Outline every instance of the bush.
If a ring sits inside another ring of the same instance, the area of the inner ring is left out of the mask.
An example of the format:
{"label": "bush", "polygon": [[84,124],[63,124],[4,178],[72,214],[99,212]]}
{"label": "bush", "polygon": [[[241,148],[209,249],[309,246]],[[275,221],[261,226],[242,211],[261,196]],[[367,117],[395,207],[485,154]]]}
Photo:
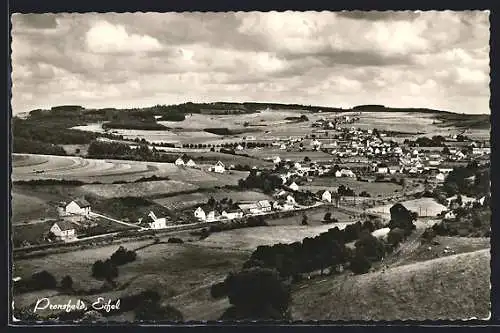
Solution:
{"label": "bush", "polygon": [[184,243],[182,239],[174,237],[170,237],[172,238],[169,238],[167,242],[170,243],[178,244],[182,244]]}
{"label": "bush", "polygon": [[403,229],[399,228],[394,228],[388,233],[387,240],[388,244],[389,244],[394,247],[404,241],[405,237],[405,232]]}
{"label": "bush", "polygon": [[64,290],[71,290],[73,287],[73,282],[72,278],[68,275],[67,275],[63,277],[61,281],[61,288]]}
{"label": "bush", "polygon": [[325,221],[329,221],[331,220],[331,216],[332,216],[331,212],[327,212],[324,216],[323,220]]}
{"label": "bush", "polygon": [[127,263],[135,261],[137,256],[135,252],[126,250],[123,246],[120,246],[118,250],[111,255],[110,259],[113,264],[117,266],[123,265]]}
{"label": "bush", "polygon": [[38,272],[33,274],[31,278],[31,279],[36,286],[37,286],[39,290],[44,289],[51,289],[56,288],[57,284],[57,282],[55,278],[52,274],[47,271],[43,270],[45,271]]}
{"label": "bush", "polygon": [[118,277],[118,269],[116,265],[109,259],[105,261],[99,260],[94,263],[92,267],[92,276],[97,279],[103,279],[109,281],[111,281],[117,277]]}
{"label": "bush", "polygon": [[350,264],[350,268],[353,273],[358,274],[364,274],[370,271],[371,265],[370,261],[363,255],[361,254],[357,254],[351,259]]}

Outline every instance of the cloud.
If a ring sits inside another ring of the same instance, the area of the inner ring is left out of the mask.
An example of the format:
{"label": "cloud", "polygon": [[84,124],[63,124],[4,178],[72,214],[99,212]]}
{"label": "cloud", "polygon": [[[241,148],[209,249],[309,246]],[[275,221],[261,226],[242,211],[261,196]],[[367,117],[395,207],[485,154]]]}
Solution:
{"label": "cloud", "polygon": [[13,113],[66,103],[100,107],[179,103],[188,101],[245,100],[348,106],[368,103],[404,106],[441,108],[459,112],[489,112],[489,30],[488,13],[476,11],[458,12],[351,12],[347,13],[323,12],[288,12],[279,13],[242,12],[230,13],[111,13],[14,15],[12,19]]}
{"label": "cloud", "polygon": [[147,35],[128,34],[124,26],[111,24],[105,21],[98,21],[86,34],[86,41],[88,49],[92,52],[99,53],[119,53],[123,52],[127,53],[136,52],[141,52],[156,51],[161,49],[161,45],[157,39]]}

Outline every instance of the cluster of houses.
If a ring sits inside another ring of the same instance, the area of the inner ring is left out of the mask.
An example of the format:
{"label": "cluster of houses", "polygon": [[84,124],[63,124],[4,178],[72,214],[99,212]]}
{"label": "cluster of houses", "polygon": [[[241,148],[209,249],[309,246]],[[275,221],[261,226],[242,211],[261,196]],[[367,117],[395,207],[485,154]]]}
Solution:
{"label": "cluster of houses", "polygon": [[49,231],[58,239],[65,241],[70,241],[76,239],[76,228],[81,225],[81,223],[88,219],[91,215],[91,205],[86,199],[75,199],[68,203],[62,202],[58,204],[57,210],[61,218],[52,225]]}
{"label": "cluster of houses", "polygon": [[[195,162],[186,155],[183,155],[176,159],[174,163],[178,166],[184,166],[192,168],[197,168],[197,166]],[[226,170],[226,166],[221,161],[217,161],[214,165],[209,167],[208,171],[218,173],[224,173]]]}

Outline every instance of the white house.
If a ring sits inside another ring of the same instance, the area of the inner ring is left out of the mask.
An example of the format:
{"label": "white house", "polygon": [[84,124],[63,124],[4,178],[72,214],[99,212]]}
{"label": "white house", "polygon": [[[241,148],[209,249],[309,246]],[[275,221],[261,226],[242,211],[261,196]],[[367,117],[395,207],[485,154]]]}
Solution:
{"label": "white house", "polygon": [[220,214],[218,214],[214,211],[213,210],[211,211],[207,214],[206,219],[207,222],[211,222],[216,221],[219,215]]}
{"label": "white house", "polygon": [[377,173],[381,174],[385,174],[389,173],[389,169],[388,169],[387,165],[383,164],[380,164],[377,169]]}
{"label": "white house", "polygon": [[179,156],[179,158],[175,160],[175,165],[180,166],[181,166],[185,165],[184,161],[181,156],[180,158]]}
{"label": "white house", "polygon": [[225,171],[225,165],[220,161],[218,161],[215,165],[210,168],[210,171],[212,171],[216,173],[224,173]]}
{"label": "white house", "polygon": [[294,181],[290,186],[289,184],[289,188],[295,191],[298,191],[299,187]]}
{"label": "white house", "polygon": [[288,195],[286,198],[286,203],[290,205],[295,205],[296,203],[296,202],[293,196],[292,195]]}
{"label": "white house", "polygon": [[190,160],[186,163],[186,166],[191,167],[195,167],[196,165],[196,164],[192,159],[188,159]]}
{"label": "white house", "polygon": [[148,223],[150,229],[162,229],[166,227],[166,218],[157,218],[155,214],[151,211],[150,212],[148,215],[148,216],[151,220],[152,221]]}
{"label": "white house", "polygon": [[69,241],[76,238],[76,233],[74,225],[70,222],[68,221],[62,220],[54,223],[50,229],[50,233],[51,232],[58,238],[64,241]]}
{"label": "white house", "polygon": [[294,168],[300,170],[302,167],[300,163],[299,162],[295,162],[294,164]]}
{"label": "white house", "polygon": [[257,203],[260,208],[262,212],[268,212],[272,210],[272,207],[269,201],[267,200],[261,200]]}
{"label": "white house", "polygon": [[448,211],[444,216],[445,219],[455,219],[456,217],[455,213],[452,211]]}
{"label": "white house", "polygon": [[240,218],[244,217],[243,216],[243,212],[240,210],[234,210],[230,211],[224,211],[220,214],[224,217],[230,220]]}
{"label": "white house", "polygon": [[200,207],[199,207],[195,210],[194,215],[195,217],[200,220],[205,221],[207,218],[205,211]]}
{"label": "white house", "polygon": [[322,194],[322,200],[327,202],[331,203],[332,201],[331,193],[327,190],[325,190]]}
{"label": "white house", "polygon": [[236,148],[236,150],[240,150],[240,151],[244,149],[243,146],[242,147],[239,143]]}
{"label": "white house", "polygon": [[342,177],[356,177],[352,170],[348,169],[341,169],[340,172]]}
{"label": "white house", "polygon": [[439,182],[444,182],[444,181],[446,177],[444,173],[440,173],[436,175],[436,180]]}
{"label": "white house", "polygon": [[78,199],[72,201],[68,204],[67,204],[65,208],[65,212],[69,214],[74,214],[87,216],[89,215],[91,211],[91,207],[89,202],[84,199]]}
{"label": "white house", "polygon": [[281,144],[280,146],[280,150],[286,150],[287,148],[288,147],[284,144]]}
{"label": "white house", "polygon": [[273,161],[274,164],[279,164],[281,162],[281,158],[279,156],[275,156],[272,161]]}

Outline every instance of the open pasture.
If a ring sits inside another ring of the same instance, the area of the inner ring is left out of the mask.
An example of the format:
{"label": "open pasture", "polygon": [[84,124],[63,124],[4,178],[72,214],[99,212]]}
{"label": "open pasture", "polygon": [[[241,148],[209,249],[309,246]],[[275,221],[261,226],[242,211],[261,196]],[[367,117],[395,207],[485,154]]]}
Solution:
{"label": "open pasture", "polygon": [[67,157],[47,155],[33,155],[25,154],[38,163],[42,157],[44,160],[43,168],[37,168],[42,173],[37,173],[33,171],[34,168],[25,160],[23,166],[17,166],[14,162],[12,177],[13,181],[21,180],[54,179],[77,180],[91,183],[94,182],[111,183],[117,181],[134,181],[143,177],[149,177],[155,175],[159,177],[168,177],[172,180],[184,182],[202,187],[208,187],[228,185],[235,185],[240,178],[245,178],[248,172],[231,171],[223,174],[217,174],[206,171],[209,167],[203,165],[198,169],[182,167],[178,167],[172,163],[160,163],[136,161],[113,160],[86,159],[79,157]]}
{"label": "open pasture", "polygon": [[354,190],[357,195],[364,191],[368,192],[372,197],[376,197],[378,195],[385,196],[397,193],[395,191],[402,191],[402,186],[393,183],[387,182],[365,182],[359,181],[353,178],[343,177],[335,178],[337,177],[315,177],[311,183],[308,183],[308,185],[318,187],[323,187],[323,189],[338,188],[341,184]]}
{"label": "open pasture", "polygon": [[166,195],[183,191],[198,190],[197,186],[191,184],[178,181],[166,180],[161,181],[154,181],[133,183],[117,184],[94,184],[84,185],[80,187],[81,191],[87,194],[104,198],[135,197],[144,197],[164,194]]}
{"label": "open pasture", "polygon": [[26,221],[37,220],[43,217],[48,218],[54,218],[58,216],[56,208],[48,203],[48,201],[44,200],[33,195],[30,195],[13,191],[11,194],[12,196],[11,200],[12,210],[12,224],[14,225]]}
{"label": "open pasture", "polygon": [[217,200],[220,200],[224,198],[229,198],[236,202],[264,200],[269,200],[273,198],[260,192],[252,191],[230,191],[222,189],[223,190],[213,190],[179,195],[156,199],[153,201],[171,210],[179,210],[205,203],[212,197]]}

